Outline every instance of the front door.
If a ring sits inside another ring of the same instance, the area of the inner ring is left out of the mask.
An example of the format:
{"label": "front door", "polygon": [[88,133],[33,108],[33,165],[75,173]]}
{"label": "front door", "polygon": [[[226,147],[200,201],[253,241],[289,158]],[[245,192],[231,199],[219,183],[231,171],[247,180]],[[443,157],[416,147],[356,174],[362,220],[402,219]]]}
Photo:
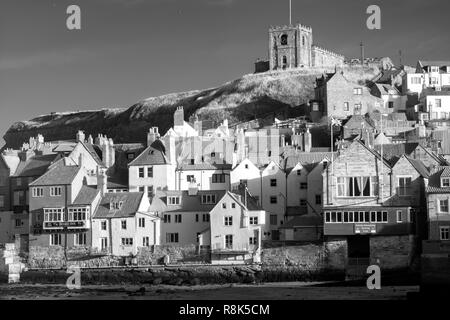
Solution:
{"label": "front door", "polygon": [[107,240],[109,239],[105,238],[101,238],[101,250],[103,251],[107,249],[108,247],[108,242]]}

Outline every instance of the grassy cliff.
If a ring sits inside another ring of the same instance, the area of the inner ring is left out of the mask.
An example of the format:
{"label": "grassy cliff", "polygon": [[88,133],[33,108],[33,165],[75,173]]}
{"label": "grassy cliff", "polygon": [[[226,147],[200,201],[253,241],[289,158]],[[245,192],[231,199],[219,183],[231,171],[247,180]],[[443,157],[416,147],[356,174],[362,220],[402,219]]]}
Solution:
{"label": "grassy cliff", "polygon": [[[228,118],[231,124],[263,117],[270,113],[279,114],[284,113],[291,108],[300,106],[314,97],[314,83],[316,78],[324,72],[333,70],[315,69],[310,70],[294,69],[285,71],[275,71],[257,74],[250,74],[224,84],[216,88],[171,94],[146,99],[135,104],[128,108],[107,109],[73,112],[61,112],[43,115],[27,121],[21,121],[12,125],[4,136],[7,147],[18,148],[31,137],[39,133],[44,135],[46,141],[73,139],[77,130],[83,130],[88,134],[95,136],[99,133],[106,134],[114,139],[115,143],[134,142],[142,142],[146,140],[146,133],[151,126],[158,126],[162,134],[173,125],[173,113],[177,106],[184,106],[186,120],[193,115],[197,115],[202,119],[208,119],[218,121]],[[380,71],[375,68],[352,67],[343,69],[347,78],[357,82],[373,78]]]}

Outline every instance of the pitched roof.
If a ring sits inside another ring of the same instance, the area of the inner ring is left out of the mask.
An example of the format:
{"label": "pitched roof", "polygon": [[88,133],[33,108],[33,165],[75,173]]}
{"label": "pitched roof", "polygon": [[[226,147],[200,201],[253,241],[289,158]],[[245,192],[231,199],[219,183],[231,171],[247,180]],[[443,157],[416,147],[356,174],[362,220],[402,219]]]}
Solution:
{"label": "pitched roof", "polygon": [[[196,195],[189,195],[188,191],[163,191],[157,190],[154,197],[151,200],[149,211],[156,212],[208,212],[212,210],[216,204],[222,198],[226,191],[222,190],[218,190],[198,191]],[[202,195],[212,195],[213,193],[216,197],[216,203],[212,204],[202,204],[201,199]],[[180,197],[180,203],[177,205],[168,205],[168,197]]]}
{"label": "pitched roof", "polygon": [[128,174],[129,174],[127,169],[120,168],[116,168],[116,169],[113,174],[108,176],[107,185],[108,188],[111,189],[119,188],[120,189],[128,189]]}
{"label": "pitched roof", "polygon": [[394,163],[403,155],[405,154],[410,156],[419,145],[419,143],[399,143],[397,144],[391,144],[375,145],[375,149],[377,152],[381,152],[381,148],[383,148],[383,157],[393,164]]}
{"label": "pitched roof", "polygon": [[393,76],[394,77],[398,76],[400,73],[405,72],[401,69],[396,69],[392,68],[392,69],[382,71],[381,76],[376,80],[378,84],[379,83],[387,83],[391,81],[391,77]]}
{"label": "pitched roof", "polygon": [[381,94],[391,94],[390,91],[394,91],[393,95],[394,94],[395,94],[399,95],[400,93],[396,87],[392,85],[388,84],[384,84],[376,83],[375,86],[377,87]]}
{"label": "pitched roof", "polygon": [[149,146],[137,157],[130,163],[129,162],[129,166],[155,165],[160,165],[167,164],[168,162],[166,157],[162,151],[155,148],[151,146]]}
{"label": "pitched roof", "polygon": [[[368,147],[360,140],[356,140],[352,143],[358,143],[364,147],[367,150],[375,156],[376,158],[381,159],[381,155],[375,150]],[[387,161],[383,154],[383,159],[384,164],[390,168],[392,167],[392,164]]]}
{"label": "pitched roof", "polygon": [[428,181],[428,185],[425,189],[427,193],[450,193],[450,187],[441,187],[441,177],[450,177],[450,166],[439,166],[435,168],[435,169],[430,175]]}
{"label": "pitched roof", "polygon": [[430,174],[428,170],[423,163],[423,162],[417,159],[414,159],[410,157],[406,156],[405,156],[407,160],[408,160],[421,176],[427,178],[431,175]]}
{"label": "pitched roof", "polygon": [[47,170],[52,163],[58,158],[58,154],[50,154],[46,155],[38,155],[32,157],[26,161],[20,161],[20,162],[13,176],[18,177],[35,177],[43,175]]}
{"label": "pitched roof", "polygon": [[72,152],[74,149],[76,145],[76,143],[72,142],[67,142],[63,143],[58,143],[58,145],[51,151],[56,152]]}
{"label": "pitched roof", "polygon": [[[125,192],[121,193],[108,193],[103,196],[94,214],[94,218],[120,218],[133,217],[139,209],[144,193],[140,192]],[[110,210],[110,202],[123,202],[121,209],[114,209]]]}
{"label": "pitched roof", "polygon": [[65,165],[65,159],[67,158],[62,158],[51,166],[48,171],[30,184],[34,186],[57,185],[66,185],[71,184],[73,180],[78,173],[81,169],[81,167],[74,165]]}
{"label": "pitched roof", "polygon": [[177,170],[231,170],[233,165],[229,164],[217,164],[205,162],[201,163],[195,164],[182,164],[178,166]]}
{"label": "pitched roof", "polygon": [[102,153],[99,147],[99,146],[93,144],[85,143],[81,142],[81,143],[89,152],[97,163],[98,164],[102,165],[102,161],[100,158],[100,157]]}
{"label": "pitched roof", "polygon": [[450,66],[450,61],[439,61],[423,60],[419,60],[418,62],[422,67],[429,66],[436,66],[441,67],[446,66]]}
{"label": "pitched roof", "polygon": [[232,191],[234,192],[227,192],[237,201],[238,201],[245,207],[250,211],[259,211],[263,210],[261,206],[259,205],[257,200],[249,193],[248,189],[247,189],[240,186],[236,189]]}
{"label": "pitched roof", "polygon": [[99,194],[100,190],[94,187],[92,187],[84,185],[81,189],[73,203],[73,205],[87,205],[92,204],[92,203],[97,195]]}
{"label": "pitched roof", "polygon": [[[320,162],[326,158],[331,159],[333,154],[333,157],[337,157],[337,152],[309,152],[311,153],[303,152],[298,152],[294,155],[288,156],[284,161],[284,170],[288,171],[292,170],[299,162],[309,171],[314,168],[316,164]],[[311,164],[315,164],[312,167]],[[307,165],[310,164],[310,166]]]}

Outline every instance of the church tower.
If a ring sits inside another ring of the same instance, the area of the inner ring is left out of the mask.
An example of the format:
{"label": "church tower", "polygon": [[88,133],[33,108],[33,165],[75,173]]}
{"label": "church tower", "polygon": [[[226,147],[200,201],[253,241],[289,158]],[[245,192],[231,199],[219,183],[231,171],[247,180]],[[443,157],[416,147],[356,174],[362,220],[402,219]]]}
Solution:
{"label": "church tower", "polygon": [[294,25],[270,27],[269,32],[269,58],[270,70],[276,70],[303,67],[312,67],[313,65],[312,52],[313,40],[311,27],[304,26],[300,24]]}

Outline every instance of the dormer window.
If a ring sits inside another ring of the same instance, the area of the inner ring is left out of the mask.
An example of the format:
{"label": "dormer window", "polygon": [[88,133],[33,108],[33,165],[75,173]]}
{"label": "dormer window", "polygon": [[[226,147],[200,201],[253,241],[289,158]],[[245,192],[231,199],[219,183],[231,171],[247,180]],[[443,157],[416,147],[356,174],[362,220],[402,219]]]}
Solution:
{"label": "dormer window", "polygon": [[110,202],[110,210],[121,210],[123,206],[123,201],[120,201],[114,200]]}
{"label": "dormer window", "polygon": [[201,200],[202,204],[215,204],[216,202],[216,195],[214,194],[208,194],[206,195],[202,195],[202,196]]}
{"label": "dormer window", "polygon": [[168,199],[168,205],[179,205],[180,203],[180,197],[178,196],[169,196]]}
{"label": "dormer window", "polygon": [[441,181],[441,186],[444,187],[450,187],[450,178],[442,178]]}
{"label": "dormer window", "polygon": [[435,66],[431,66],[431,72],[439,72],[439,67]]}

